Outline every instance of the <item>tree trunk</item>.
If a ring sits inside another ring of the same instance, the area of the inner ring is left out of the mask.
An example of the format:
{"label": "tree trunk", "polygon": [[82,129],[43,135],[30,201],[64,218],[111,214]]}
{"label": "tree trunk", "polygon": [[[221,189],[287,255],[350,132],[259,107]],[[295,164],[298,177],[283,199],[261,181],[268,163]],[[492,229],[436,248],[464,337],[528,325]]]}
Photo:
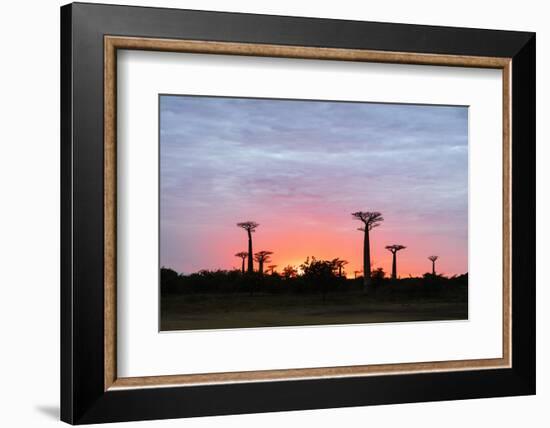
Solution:
{"label": "tree trunk", "polygon": [[369,232],[366,224],[365,226],[364,237],[364,247],[363,270],[363,280],[365,291],[369,291],[371,284],[371,268],[370,251],[370,247]]}
{"label": "tree trunk", "polygon": [[432,275],[434,276],[436,275],[435,266],[435,261],[432,261]]}
{"label": "tree trunk", "polygon": [[243,256],[242,261],[241,273],[244,275],[245,271],[245,259]]}
{"label": "tree trunk", "polygon": [[392,264],[392,280],[396,280],[396,252],[392,252],[393,257]]}
{"label": "tree trunk", "polygon": [[258,268],[259,270],[258,271],[260,275],[263,275],[263,261],[260,260],[258,263],[259,263],[259,268]]}
{"label": "tree trunk", "polygon": [[251,232],[252,231],[248,230],[248,273],[253,273],[253,258],[252,239]]}

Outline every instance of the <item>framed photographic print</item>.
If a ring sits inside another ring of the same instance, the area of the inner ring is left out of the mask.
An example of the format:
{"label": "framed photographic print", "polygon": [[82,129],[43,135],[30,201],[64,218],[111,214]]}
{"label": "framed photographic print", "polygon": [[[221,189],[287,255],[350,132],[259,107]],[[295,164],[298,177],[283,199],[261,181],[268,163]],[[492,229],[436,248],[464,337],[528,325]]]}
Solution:
{"label": "framed photographic print", "polygon": [[531,33],[75,3],[61,8],[62,241],[61,346],[62,420],[75,424],[535,394],[535,35]]}

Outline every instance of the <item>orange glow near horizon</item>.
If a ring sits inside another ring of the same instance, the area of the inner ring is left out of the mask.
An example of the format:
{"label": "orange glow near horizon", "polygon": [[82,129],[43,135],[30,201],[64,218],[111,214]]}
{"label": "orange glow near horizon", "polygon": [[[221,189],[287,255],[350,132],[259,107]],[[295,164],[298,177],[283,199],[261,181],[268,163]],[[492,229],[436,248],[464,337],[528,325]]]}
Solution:
{"label": "orange glow near horizon", "polygon": [[[353,220],[350,214],[346,221],[342,220],[336,228],[335,221],[329,218],[324,222],[320,218],[316,225],[303,225],[297,220],[288,219],[286,225],[278,224],[279,228],[271,227],[269,222],[261,222],[253,236],[253,251],[268,250],[273,252],[270,262],[264,265],[277,265],[275,270],[280,273],[288,264],[297,268],[309,257],[326,260],[337,258],[347,260],[348,264],[343,268],[348,278],[354,278],[354,271],[362,271],[363,232],[357,231],[358,222]],[[437,254],[441,257],[436,264],[437,272],[449,276],[466,273],[467,269],[459,267],[467,265],[466,254],[439,245],[437,236],[429,234],[416,234],[402,229],[392,222],[389,218],[370,232],[371,252],[371,270],[382,268],[387,276],[391,276],[392,255],[384,246],[398,243],[408,247],[397,253],[397,273],[400,278],[420,276],[427,272],[431,272],[431,262],[426,258],[432,254]],[[203,269],[241,269],[241,260],[233,255],[241,251],[247,252],[247,236],[245,231],[235,226],[236,220],[233,225],[211,229],[209,235],[217,238],[204,243],[200,246],[201,253],[210,254],[209,260],[200,264],[188,264],[186,260],[181,260],[182,272],[189,273]],[[272,219],[272,223],[277,223],[276,219]]]}

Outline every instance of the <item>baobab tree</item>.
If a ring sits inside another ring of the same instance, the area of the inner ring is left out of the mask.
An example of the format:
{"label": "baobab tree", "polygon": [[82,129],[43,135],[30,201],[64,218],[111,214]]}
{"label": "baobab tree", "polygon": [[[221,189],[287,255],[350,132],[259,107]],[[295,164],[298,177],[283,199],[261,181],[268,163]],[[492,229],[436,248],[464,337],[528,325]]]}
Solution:
{"label": "baobab tree", "polygon": [[265,272],[269,272],[272,276],[274,273],[275,268],[279,265],[269,265],[267,271]]}
{"label": "baobab tree", "polygon": [[436,275],[435,264],[436,261],[439,257],[435,255],[431,255],[433,256],[429,256],[428,258],[432,263],[432,275],[434,276]]}
{"label": "baobab tree", "polygon": [[239,252],[234,255],[242,259],[241,273],[244,275],[245,271],[245,260],[248,256],[248,253],[246,252]]}
{"label": "baobab tree", "polygon": [[363,264],[363,283],[366,292],[372,284],[371,275],[370,245],[370,239],[369,232],[374,228],[380,225],[380,223],[384,220],[380,212],[365,212],[359,211],[351,214],[353,218],[362,222],[363,226],[357,229],[364,232]]}
{"label": "baobab tree", "polygon": [[396,260],[396,256],[397,252],[406,248],[405,246],[398,244],[393,244],[395,245],[391,245],[384,247],[392,253],[392,273],[391,277],[394,281],[397,277]]}
{"label": "baobab tree", "polygon": [[248,264],[247,273],[253,273],[253,259],[252,238],[252,234],[259,225],[259,224],[253,221],[247,221],[245,222],[237,223],[237,226],[242,228],[247,231],[248,239]]}
{"label": "baobab tree", "polygon": [[254,254],[254,258],[256,262],[257,261],[259,266],[258,271],[261,276],[263,273],[263,269],[264,263],[267,263],[271,261],[270,257],[268,257],[274,253],[270,251],[268,251],[263,250]]}
{"label": "baobab tree", "polygon": [[347,260],[344,260],[337,258],[333,260],[333,261],[335,265],[338,269],[338,276],[340,276],[341,277],[343,273],[343,267],[349,263]]}

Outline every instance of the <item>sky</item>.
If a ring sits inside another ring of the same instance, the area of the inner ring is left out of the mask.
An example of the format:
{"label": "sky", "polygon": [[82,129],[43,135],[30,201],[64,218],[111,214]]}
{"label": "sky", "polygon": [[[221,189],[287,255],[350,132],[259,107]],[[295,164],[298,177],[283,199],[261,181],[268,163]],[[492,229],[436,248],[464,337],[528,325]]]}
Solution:
{"label": "sky", "polygon": [[361,224],[350,215],[356,211],[380,211],[385,221],[370,234],[372,266],[391,273],[391,254],[384,246],[398,243],[407,247],[398,253],[397,268],[399,277],[417,276],[431,270],[430,255],[438,255],[437,272],[447,275],[463,274],[468,271],[468,107],[213,97],[161,95],[160,100],[160,264],[186,274],[203,269],[240,269],[240,260],[233,254],[247,250],[247,233],[235,223],[251,220],[261,224],[253,235],[254,251],[273,250],[272,262],[280,272],[287,265],[299,265],[309,256],[324,259],[341,258],[349,262],[345,269],[349,278],[362,268],[363,233],[357,230]]}

